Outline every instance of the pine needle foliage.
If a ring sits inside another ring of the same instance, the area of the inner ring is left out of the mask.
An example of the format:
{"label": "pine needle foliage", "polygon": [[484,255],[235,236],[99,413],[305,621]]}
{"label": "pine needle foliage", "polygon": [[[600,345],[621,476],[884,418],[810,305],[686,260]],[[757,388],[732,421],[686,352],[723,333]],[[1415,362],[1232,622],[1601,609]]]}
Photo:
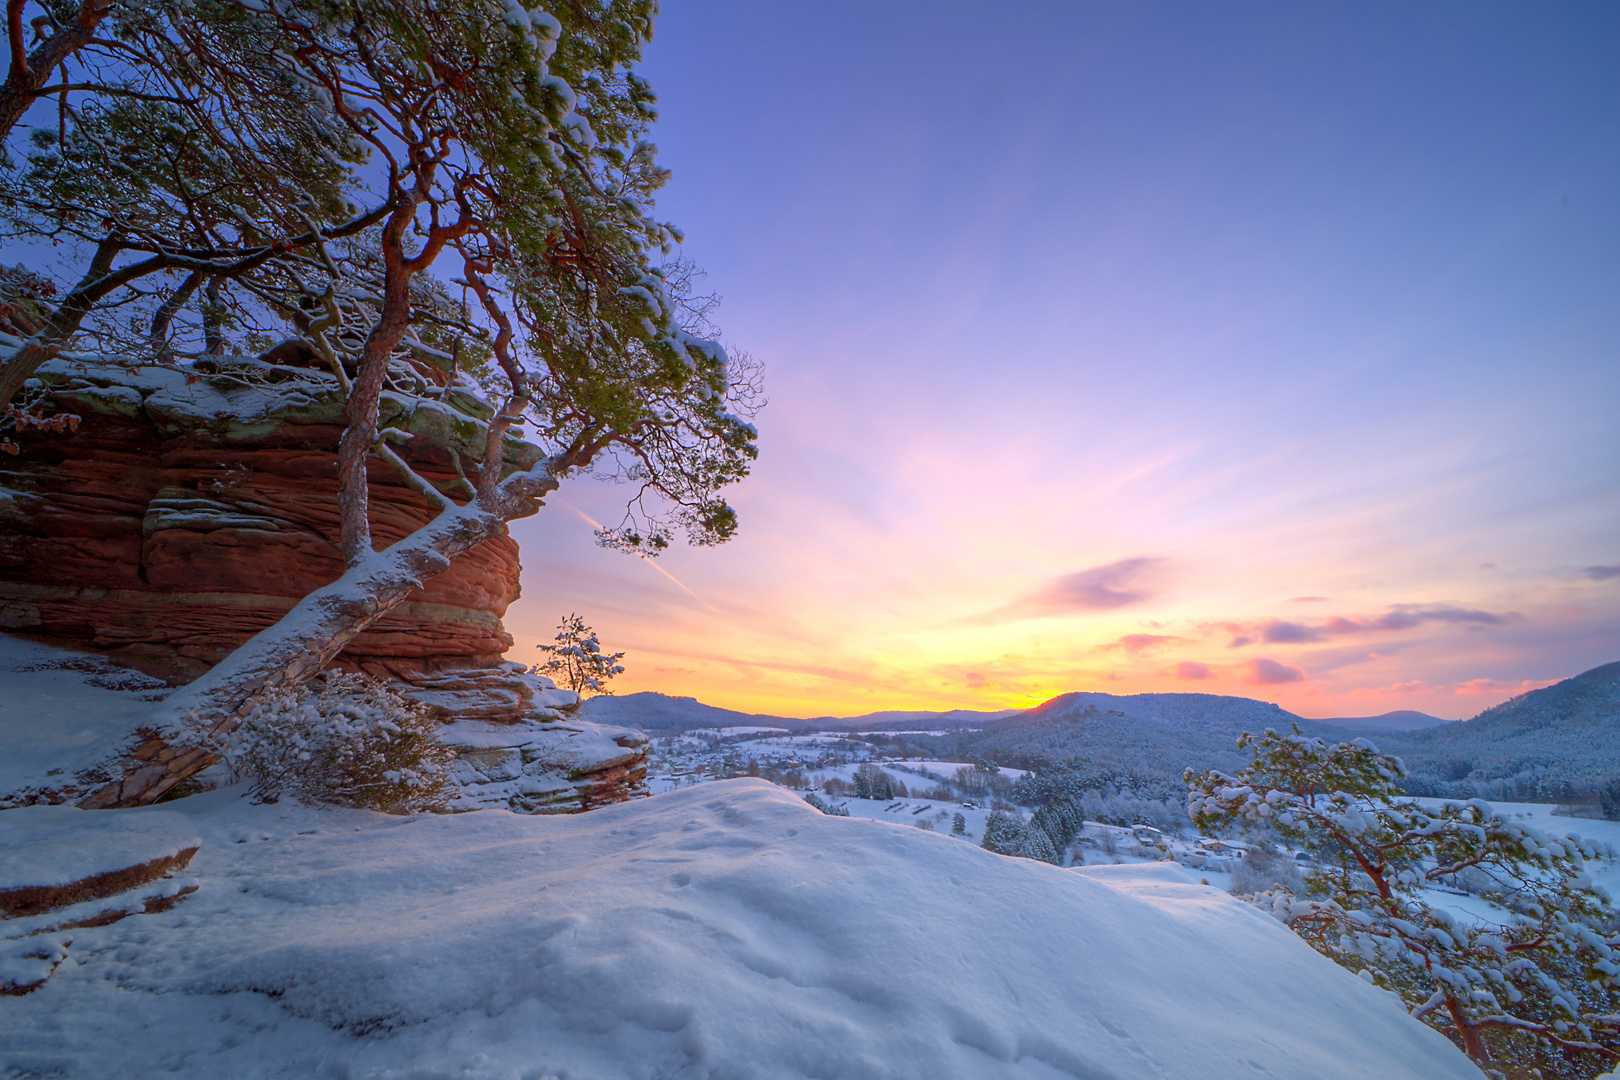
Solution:
{"label": "pine needle foliage", "polygon": [[625,652],[607,653],[602,650],[597,633],[577,614],[571,613],[560,623],[554,643],[538,645],[549,657],[533,669],[534,673],[548,677],[559,685],[584,697],[612,693],[607,687],[608,681],[626,670],[619,662],[624,658]]}
{"label": "pine needle foliage", "polygon": [[[1422,805],[1400,792],[1406,766],[1365,739],[1333,744],[1299,733],[1243,735],[1238,747],[1254,751],[1253,763],[1236,774],[1187,772],[1189,817],[1207,835],[1240,828],[1264,828],[1315,859],[1303,877],[1303,892],[1279,888],[1252,897],[1326,956],[1400,996],[1412,1014],[1447,1034],[1479,1064],[1499,1076],[1591,1076],[1620,1062],[1620,961],[1612,901],[1588,874],[1598,848],[1575,835],[1555,836],[1500,815],[1481,800]],[[1466,919],[1437,904],[1432,889],[1455,889],[1464,874],[1491,908],[1488,918]]]}

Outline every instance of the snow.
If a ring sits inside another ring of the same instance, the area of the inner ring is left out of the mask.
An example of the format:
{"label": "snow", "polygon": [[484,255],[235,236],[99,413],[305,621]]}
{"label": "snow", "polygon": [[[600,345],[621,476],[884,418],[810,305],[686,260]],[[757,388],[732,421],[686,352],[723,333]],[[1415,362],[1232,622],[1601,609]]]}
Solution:
{"label": "snow", "polygon": [[85,811],[72,806],[43,806],[18,807],[0,815],[0,891],[36,886],[60,886],[175,855],[200,843],[188,820],[181,814],[163,811],[139,813]]}
{"label": "snow", "polygon": [[111,758],[128,745],[143,722],[148,722],[153,700],[168,693],[162,682],[113,665],[100,657],[51,647],[0,632],[0,782],[0,799],[21,789],[50,787],[69,783],[76,773]]}
{"label": "snow", "polygon": [[883,822],[823,816],[789,791],[740,778],[568,817],[529,817],[498,811],[403,819],[362,812],[252,805],[231,789],[194,796],[145,813],[184,813],[204,842],[190,868],[202,890],[169,911],[75,931],[63,965],[37,992],[7,1002],[0,1023],[0,1075],[465,1078],[841,1077],[1362,1078],[1441,1080],[1481,1075],[1444,1037],[1407,1017],[1395,998],[1331,964],[1271,918],[1167,866],[1066,869],[993,855],[959,839]]}
{"label": "snow", "polygon": [[[1595,843],[1601,848],[1607,845],[1620,851],[1620,822],[1569,817],[1553,814],[1555,806],[1550,804],[1504,802],[1488,802],[1491,809],[1509,820],[1530,826],[1552,836],[1574,835]],[[1477,923],[1501,923],[1502,912],[1481,898],[1457,894],[1450,891],[1426,890],[1425,901],[1432,906]],[[1607,857],[1600,863],[1588,863],[1588,871],[1594,883],[1607,890],[1612,897],[1620,898],[1620,858]],[[1424,798],[1416,800],[1422,805],[1433,808],[1448,800]]]}

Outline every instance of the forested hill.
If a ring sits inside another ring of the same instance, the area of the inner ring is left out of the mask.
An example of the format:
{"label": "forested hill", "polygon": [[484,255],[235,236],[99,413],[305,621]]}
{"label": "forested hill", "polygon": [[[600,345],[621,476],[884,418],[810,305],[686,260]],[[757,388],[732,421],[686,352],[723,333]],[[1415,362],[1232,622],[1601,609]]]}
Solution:
{"label": "forested hill", "polygon": [[1466,722],[1378,737],[1379,747],[1402,755],[1413,774],[1409,786],[1415,793],[1453,795],[1477,793],[1489,798],[1549,801],[1586,793],[1611,776],[1620,775],[1620,662],[1607,664],[1545,688],[1526,693],[1494,707]]}
{"label": "forested hill", "polygon": [[[1296,723],[1304,733],[1336,742],[1369,735],[1383,751],[1400,755],[1411,770],[1408,791],[1420,795],[1554,802],[1594,793],[1610,778],[1620,778],[1620,663],[1612,663],[1496,706],[1465,722],[1443,722],[1419,713],[1315,721],[1255,699],[1204,694],[1145,694],[1124,696],[1087,692],[1068,693],[1019,713],[885,713],[852,718],[803,720],[721,710],[692,700],[649,693],[594,699],[585,707],[588,718],[660,731],[732,726],[769,726],[798,731],[944,729],[944,735],[906,735],[907,745],[951,761],[983,761],[1050,774],[1062,773],[1083,788],[1110,786],[1145,798],[1181,797],[1184,769],[1239,770],[1250,758],[1235,745],[1242,732],[1285,731]],[[1399,722],[1411,725],[1409,730],[1390,730]]]}
{"label": "forested hill", "polygon": [[1243,731],[1258,733],[1270,728],[1286,731],[1296,723],[1305,733],[1336,741],[1356,737],[1353,731],[1302,718],[1273,704],[1252,699],[1205,694],[1148,694],[1120,696],[1103,693],[1079,692],[1062,695],[1021,714],[987,723],[981,730],[940,739],[941,749],[955,760],[987,760],[1012,767],[1072,773],[1082,786],[1112,785],[1144,797],[1181,796],[1183,770],[1214,767],[1234,772],[1249,759],[1235,747]]}
{"label": "forested hill", "polygon": [[1298,724],[1303,732],[1334,741],[1370,735],[1382,751],[1400,755],[1412,771],[1406,789],[1417,795],[1558,802],[1593,794],[1610,779],[1620,779],[1620,663],[1612,663],[1498,705],[1465,722],[1435,724],[1415,730],[1377,730],[1376,718],[1350,718],[1336,722],[1311,721],[1259,700],[1203,694],[1151,694],[1120,696],[1098,693],[1068,693],[1015,716],[987,723],[981,730],[938,739],[940,752],[956,760],[983,760],[1046,772],[1067,772],[1084,787],[1108,784],[1151,798],[1179,791],[1184,768],[1237,770],[1248,758],[1234,746],[1239,734]]}

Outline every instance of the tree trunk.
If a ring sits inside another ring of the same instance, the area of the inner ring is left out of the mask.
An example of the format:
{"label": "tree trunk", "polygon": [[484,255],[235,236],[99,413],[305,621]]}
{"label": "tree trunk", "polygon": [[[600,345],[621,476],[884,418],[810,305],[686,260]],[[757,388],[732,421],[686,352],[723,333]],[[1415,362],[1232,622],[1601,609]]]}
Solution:
{"label": "tree trunk", "polygon": [[224,314],[221,296],[222,277],[216,275],[209,278],[205,291],[205,297],[203,308],[204,351],[208,354],[218,356],[224,354],[223,318]]}
{"label": "tree trunk", "polygon": [[1475,1025],[1468,1023],[1463,1010],[1455,1000],[1447,995],[1446,1006],[1448,1011],[1463,1043],[1464,1052],[1476,1063],[1483,1066],[1491,1061],[1489,1053],[1484,1044],[1479,1028]]}
{"label": "tree trunk", "polygon": [[160,708],[171,718],[168,727],[137,750],[137,759],[147,763],[91,794],[78,805],[89,809],[146,805],[219,758],[210,749],[190,744],[230,733],[241,720],[258,694],[302,684],[323,670],[353,638],[448,566],[450,559],[500,534],[506,524],[558,485],[559,460],[548,459],[501,482],[491,510],[472,504],[449,508],[417,532],[350,567],[337,581],[308,595],[274,625],[257,634],[199,680],[175,692]]}
{"label": "tree trunk", "polygon": [[202,271],[193,271],[164,302],[153,316],[149,337],[150,343],[159,362],[169,364],[174,363],[174,353],[168,338],[169,328],[175,315],[189,300],[205,276]]}
{"label": "tree trunk", "polygon": [[113,261],[124,248],[116,237],[108,237],[99,244],[87,273],[50,316],[44,329],[31,337],[0,366],[0,414],[7,407],[40,365],[55,357],[77,330],[90,310],[112,288],[106,284],[116,276],[109,273]]}
{"label": "tree trunk", "polygon": [[52,75],[69,57],[90,42],[97,28],[110,9],[111,0],[83,0],[73,21],[63,26],[38,45],[31,53],[26,51],[26,30],[22,22],[25,0],[7,0],[7,26],[10,60],[7,78],[0,86],[0,140],[4,139],[38,97]]}

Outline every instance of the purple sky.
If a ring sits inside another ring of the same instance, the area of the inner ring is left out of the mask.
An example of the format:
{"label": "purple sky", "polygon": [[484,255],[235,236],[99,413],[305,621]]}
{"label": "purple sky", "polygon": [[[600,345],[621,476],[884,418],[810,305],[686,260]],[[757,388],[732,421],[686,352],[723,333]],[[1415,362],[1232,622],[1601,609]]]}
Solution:
{"label": "purple sky", "polygon": [[1264,3],[772,4],[673,0],[642,69],[662,95],[658,142],[675,175],[658,208],[687,231],[686,253],[707,269],[728,342],[765,362],[768,394],[757,473],[735,492],[743,533],[726,547],[671,552],[657,567],[594,547],[587,517],[614,519],[619,491],[583,480],[514,531],[525,551],[525,596],[507,617],[523,655],[572,609],[630,654],[620,691],[656,689],[731,707],[803,715],[895,708],[1009,707],[1070,690],[1193,690],[1258,696],[1317,717],[1411,708],[1462,717],[1526,688],[1620,658],[1620,34],[1620,8],[1608,3]]}

